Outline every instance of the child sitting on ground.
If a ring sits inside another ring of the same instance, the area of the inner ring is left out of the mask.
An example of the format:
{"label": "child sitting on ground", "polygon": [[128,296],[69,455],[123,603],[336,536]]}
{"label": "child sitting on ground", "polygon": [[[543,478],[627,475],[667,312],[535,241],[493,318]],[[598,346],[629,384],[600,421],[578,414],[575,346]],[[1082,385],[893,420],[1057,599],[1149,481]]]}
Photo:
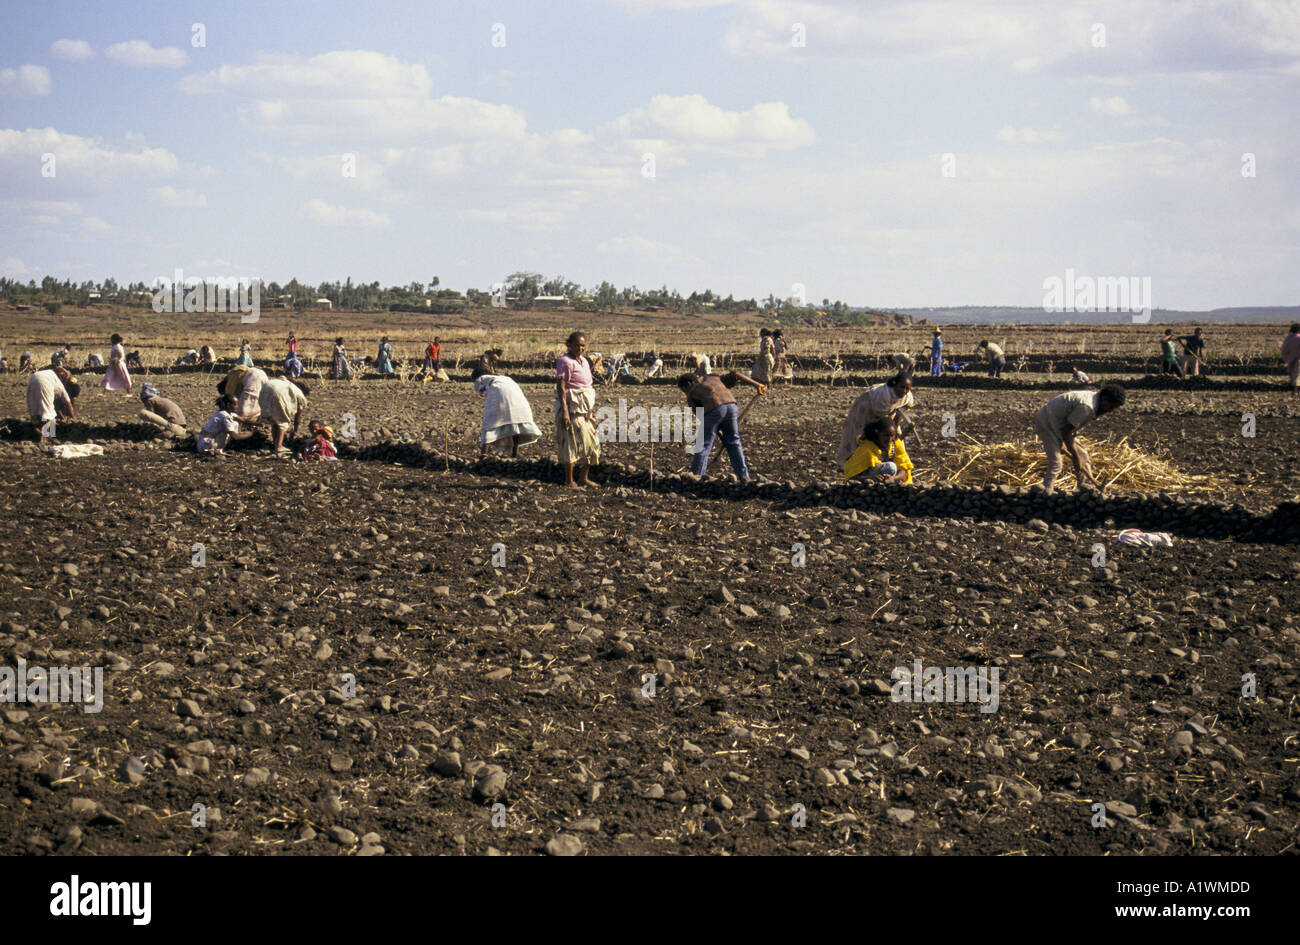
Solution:
{"label": "child sitting on ground", "polygon": [[331,429],[320,421],[312,421],[309,425],[310,441],[304,449],[303,458],[309,460],[337,460],[337,453],[333,444],[333,435]]}
{"label": "child sitting on ground", "polygon": [[229,395],[223,395],[217,399],[217,410],[203,426],[196,440],[196,450],[202,456],[207,457],[224,456],[226,447],[231,440],[242,440],[252,436],[252,431],[241,432],[239,420],[236,412],[236,399]]}
{"label": "child sitting on ground", "polygon": [[869,421],[865,426],[857,449],[845,463],[844,474],[846,481],[858,478],[912,484],[913,465],[907,454],[902,440],[897,437],[893,420],[889,416]]}

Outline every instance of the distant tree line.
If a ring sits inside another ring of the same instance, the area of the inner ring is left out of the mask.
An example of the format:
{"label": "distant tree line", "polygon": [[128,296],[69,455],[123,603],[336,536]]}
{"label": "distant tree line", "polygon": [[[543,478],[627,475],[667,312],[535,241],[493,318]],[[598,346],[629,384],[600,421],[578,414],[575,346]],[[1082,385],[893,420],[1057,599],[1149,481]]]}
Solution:
{"label": "distant tree line", "polygon": [[[783,320],[817,325],[874,323],[893,317],[893,313],[853,309],[841,301],[824,299],[820,307],[789,298],[779,299],[773,294],[764,299],[723,297],[708,289],[684,295],[664,285],[657,289],[641,289],[634,285],[619,288],[607,280],[589,289],[559,275],[548,279],[539,273],[519,271],[486,290],[470,288],[464,292],[440,287],[440,277],[434,276],[428,283],[412,282],[406,285],[382,287],[379,282],[361,283],[348,279],[311,286],[294,278],[283,284],[272,280],[261,285],[262,308],[283,307],[303,311],[316,306],[318,299],[328,299],[335,310],[366,312],[392,311],[449,314],[496,305],[518,310],[531,310],[547,300],[561,300],[579,312],[660,311],[684,315],[759,313]],[[146,305],[156,290],[144,282],[120,283],[114,279],[78,282],[47,276],[39,282],[0,277],[0,303],[39,305],[54,313],[63,305]]]}

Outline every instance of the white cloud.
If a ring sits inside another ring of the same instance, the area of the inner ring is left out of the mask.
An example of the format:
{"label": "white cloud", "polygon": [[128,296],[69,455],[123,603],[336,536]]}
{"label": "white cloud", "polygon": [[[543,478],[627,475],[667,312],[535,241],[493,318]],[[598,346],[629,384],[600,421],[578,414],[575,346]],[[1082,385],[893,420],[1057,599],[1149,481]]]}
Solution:
{"label": "white cloud", "polygon": [[[1200,0],[1196,4],[1167,0],[1069,0],[1053,4],[1013,0],[767,0],[731,0],[722,37],[723,48],[736,55],[760,55],[796,60],[836,58],[873,62],[886,58],[926,61],[958,58],[1009,64],[1016,71],[1056,70],[1083,75],[1105,76],[1147,73],[1216,73],[1263,70],[1294,74],[1300,71],[1300,6],[1293,0]],[[634,13],[719,5],[705,0],[606,0]],[[1092,46],[1094,23],[1106,25],[1106,46]],[[806,46],[792,45],[794,23],[805,26]]]}
{"label": "white cloud", "polygon": [[997,133],[997,140],[1009,143],[1034,144],[1059,143],[1065,141],[1062,131],[1053,129],[1039,130],[1028,128],[1018,128],[1009,125],[1001,128]]}
{"label": "white cloud", "polygon": [[595,248],[598,254],[633,258],[663,264],[698,263],[700,260],[673,244],[654,240],[640,236],[618,236],[598,243]]}
{"label": "white cloud", "polygon": [[58,39],[51,44],[50,53],[56,59],[69,62],[81,62],[91,59],[95,54],[94,49],[88,41],[71,39]]}
{"label": "white cloud", "polygon": [[187,76],[178,84],[182,91],[197,94],[225,91],[262,99],[268,96],[321,97],[344,99],[372,99],[425,98],[432,88],[432,81],[423,65],[406,63],[392,56],[372,51],[350,50],[329,52],[307,59],[294,55],[260,55],[258,63],[251,65],[224,65],[206,74]]}
{"label": "white cloud", "polygon": [[[61,133],[53,128],[37,129],[0,129],[0,196],[9,195],[27,197],[32,193],[33,180],[60,187],[58,196],[72,196],[78,192],[98,192],[117,179],[131,176],[152,180],[175,173],[180,165],[176,156],[165,149],[143,147],[132,150],[119,149],[93,138]],[[39,176],[46,153],[55,156],[55,177],[47,179]]]}
{"label": "white cloud", "polygon": [[118,229],[113,225],[96,216],[87,216],[82,219],[82,225],[87,232],[96,235],[102,235],[114,232]]}
{"label": "white cloud", "polygon": [[36,268],[26,266],[21,259],[11,256],[3,259],[0,263],[0,274],[8,278],[20,278],[37,274]]}
{"label": "white cloud", "polygon": [[1089,99],[1089,108],[1095,114],[1110,117],[1121,117],[1133,114],[1133,110],[1121,95],[1104,98],[1094,96]]}
{"label": "white cloud", "polygon": [[206,207],[207,202],[204,194],[188,189],[177,189],[168,185],[153,190],[152,194],[155,199],[171,207],[185,209],[194,209]]}
{"label": "white cloud", "polygon": [[108,46],[105,50],[105,57],[115,65],[139,68],[182,68],[188,61],[188,55],[178,47],[155,48],[147,40],[130,40]]}
{"label": "white cloud", "polygon": [[780,102],[761,103],[743,111],[729,111],[711,104],[700,94],[677,96],[661,94],[653,97],[649,104],[622,115],[607,126],[607,130],[632,142],[651,148],[659,141],[671,148],[675,145],[727,151],[743,150],[750,153],[807,146],[816,139],[811,126],[806,120],[791,118],[787,104]]}
{"label": "white cloud", "polygon": [[390,225],[390,220],[385,214],[367,209],[351,209],[336,205],[329,204],[319,199],[312,199],[300,210],[300,216],[308,221],[325,225],[355,227],[368,229],[386,227]]}
{"label": "white cloud", "polygon": [[30,65],[21,65],[17,69],[11,68],[0,70],[0,96],[19,98],[44,96],[50,94],[53,86],[49,70],[42,66]]}

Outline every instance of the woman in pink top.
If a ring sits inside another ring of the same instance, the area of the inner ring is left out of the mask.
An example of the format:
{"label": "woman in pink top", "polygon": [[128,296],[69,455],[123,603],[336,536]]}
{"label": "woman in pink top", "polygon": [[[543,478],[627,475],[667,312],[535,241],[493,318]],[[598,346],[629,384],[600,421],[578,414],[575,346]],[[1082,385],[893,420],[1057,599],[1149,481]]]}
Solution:
{"label": "woman in pink top", "polygon": [[[588,478],[590,466],[600,462],[600,443],[596,427],[591,418],[596,403],[592,377],[599,366],[584,354],[588,344],[582,332],[573,332],[566,341],[567,353],[556,361],[557,384],[555,402],[555,414],[557,449],[560,461],[566,467],[566,485],[571,488],[593,485]],[[579,479],[574,481],[575,465],[579,471]]]}
{"label": "woman in pink top", "polygon": [[116,333],[111,336],[111,349],[108,367],[101,385],[104,390],[116,390],[131,391],[132,382],[125,363],[125,356],[122,336]]}

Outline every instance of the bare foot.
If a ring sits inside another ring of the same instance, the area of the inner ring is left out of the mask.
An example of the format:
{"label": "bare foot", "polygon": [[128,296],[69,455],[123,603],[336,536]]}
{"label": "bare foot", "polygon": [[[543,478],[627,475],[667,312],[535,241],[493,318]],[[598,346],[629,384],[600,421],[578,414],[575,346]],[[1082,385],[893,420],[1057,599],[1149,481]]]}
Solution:
{"label": "bare foot", "polygon": [[575,482],[571,481],[566,484],[568,489],[578,489],[582,488],[582,484]]}

